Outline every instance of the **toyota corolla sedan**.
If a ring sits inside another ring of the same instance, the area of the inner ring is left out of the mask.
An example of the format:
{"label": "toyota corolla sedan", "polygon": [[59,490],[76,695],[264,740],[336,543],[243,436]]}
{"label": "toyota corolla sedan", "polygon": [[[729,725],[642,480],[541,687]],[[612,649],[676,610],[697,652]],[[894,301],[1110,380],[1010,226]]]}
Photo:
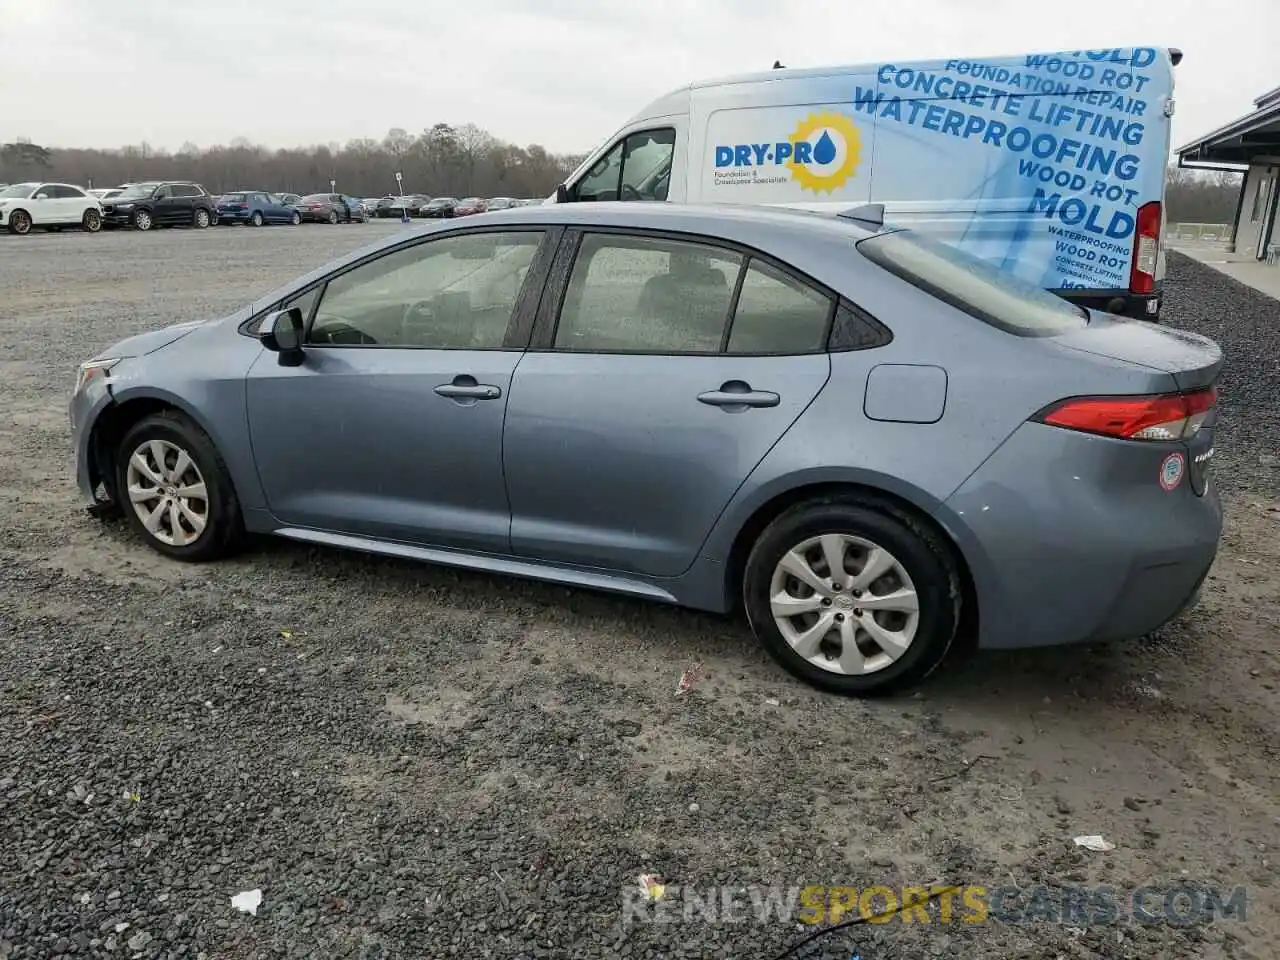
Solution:
{"label": "toyota corolla sedan", "polygon": [[70,408],[80,489],[97,514],[122,511],[142,541],[175,560],[210,561],[240,546],[249,532],[609,591],[712,611],[743,610],[757,638],[786,669],[811,684],[852,695],[913,684],[938,666],[959,633],[996,649],[1135,637],[1154,630],[1193,603],[1217,550],[1223,515],[1210,473],[1221,351],[1210,339],[1084,310],[931,239],[886,225],[874,205],[831,216],[765,208],[600,203],[527,207],[402,231],[285,285],[227,317],[169,327],[122,341],[81,365]]}

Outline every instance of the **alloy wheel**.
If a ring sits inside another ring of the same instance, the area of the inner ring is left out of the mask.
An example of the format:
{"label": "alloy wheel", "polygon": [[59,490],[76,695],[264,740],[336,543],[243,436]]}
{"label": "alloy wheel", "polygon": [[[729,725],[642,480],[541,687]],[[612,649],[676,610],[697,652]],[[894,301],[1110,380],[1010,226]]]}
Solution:
{"label": "alloy wheel", "polygon": [[331,224],[337,224],[339,220],[338,214],[334,211],[330,211],[328,218],[328,222]]}
{"label": "alloy wheel", "polygon": [[89,232],[95,232],[99,231],[102,225],[101,215],[95,210],[88,210],[84,215],[82,224],[85,230]]}
{"label": "alloy wheel", "polygon": [[834,674],[859,675],[874,673],[889,667],[906,653],[916,635],[920,620],[919,599],[911,578],[899,560],[885,548],[869,540],[846,534],[826,534],[804,540],[783,555],[773,571],[769,591],[770,609],[779,632],[793,651],[813,666]]}
{"label": "alloy wheel", "polygon": [[195,212],[194,223],[197,228],[203,229],[209,227],[212,221],[209,212],[201,207]]}
{"label": "alloy wheel", "polygon": [[301,218],[300,213],[294,212],[291,219],[292,224],[296,226],[301,224]]}
{"label": "alloy wheel", "polygon": [[209,519],[209,493],[204,479],[189,453],[173,442],[159,439],[151,439],[139,445],[130,456],[125,474],[129,501],[146,531],[157,540],[171,546],[186,546],[196,541],[205,530]]}
{"label": "alloy wheel", "polygon": [[263,225],[264,221],[263,215],[259,212],[254,212],[251,218],[252,227],[260,227]]}
{"label": "alloy wheel", "polygon": [[24,235],[30,232],[32,222],[29,215],[22,211],[15,211],[10,217],[10,226],[14,233]]}
{"label": "alloy wheel", "polygon": [[134,223],[137,229],[145,231],[150,229],[153,223],[151,215],[145,211],[137,211],[134,216]]}

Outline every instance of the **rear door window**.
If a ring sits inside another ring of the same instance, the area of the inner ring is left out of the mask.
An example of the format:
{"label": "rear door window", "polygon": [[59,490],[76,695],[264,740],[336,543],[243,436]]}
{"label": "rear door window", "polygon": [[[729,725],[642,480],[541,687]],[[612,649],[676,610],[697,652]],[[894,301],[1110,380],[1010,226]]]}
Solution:
{"label": "rear door window", "polygon": [[868,259],[916,287],[990,325],[1019,336],[1051,336],[1087,326],[1089,316],[1083,309],[1011,273],[941,242],[910,230],[901,230],[877,235],[858,242],[858,249]]}
{"label": "rear door window", "polygon": [[704,354],[720,352],[733,294],[743,258],[737,253],[705,245],[668,239],[610,234],[587,234],[583,239],[568,283],[553,343],[557,350],[611,353]]}
{"label": "rear door window", "polygon": [[729,353],[764,354],[797,354],[817,352],[825,348],[834,303],[828,296],[796,280],[762,261],[753,259],[742,281],[728,343]]}

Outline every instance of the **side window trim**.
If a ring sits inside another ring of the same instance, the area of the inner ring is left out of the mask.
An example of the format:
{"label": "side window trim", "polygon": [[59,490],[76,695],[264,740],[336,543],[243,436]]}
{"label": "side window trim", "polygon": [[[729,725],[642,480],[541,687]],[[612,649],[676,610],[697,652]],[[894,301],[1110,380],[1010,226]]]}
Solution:
{"label": "side window trim", "polygon": [[[830,303],[826,334],[821,348],[802,354],[772,354],[779,356],[811,355],[828,351],[840,305],[850,302],[846,297],[763,251],[731,240],[696,233],[633,227],[593,225],[588,229],[573,227],[566,230],[552,264],[528,348],[529,352],[550,353],[568,353],[554,346],[560,314],[568,289],[568,285],[583,237],[587,234],[617,234],[630,237],[660,239],[699,244],[734,253],[743,258],[730,302],[729,313],[719,352],[712,354],[695,354],[701,356],[725,355],[746,273],[752,262],[759,261],[793,281],[825,297]],[[674,355],[635,350],[631,355],[642,356]],[[854,306],[860,314],[870,317],[867,312]],[[734,354],[742,356],[761,356],[765,354]]]}

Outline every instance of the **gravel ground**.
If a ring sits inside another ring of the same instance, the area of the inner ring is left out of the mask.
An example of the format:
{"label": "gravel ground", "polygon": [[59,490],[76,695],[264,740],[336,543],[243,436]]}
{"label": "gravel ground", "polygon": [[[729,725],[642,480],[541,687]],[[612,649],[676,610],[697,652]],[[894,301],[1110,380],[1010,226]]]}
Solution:
{"label": "gravel ground", "polygon": [[[822,696],[786,678],[732,621],[612,597],[268,541],[237,560],[205,567],[167,563],[116,525],[90,520],[74,492],[64,411],[74,363],[131,332],[224,311],[390,227],[355,226],[0,237],[0,495],[0,959],[64,957],[353,958],[524,957],[772,957],[808,930],[780,921],[623,923],[623,896],[644,872],[687,887],[967,883],[1062,889],[1070,884],[1248,886],[1246,918],[1207,926],[892,922],[837,934],[800,956],[887,958],[1273,957],[1280,924],[1276,903],[1279,810],[1276,635],[1280,627],[1280,524],[1273,469],[1280,307],[1197,265],[1171,256],[1169,321],[1219,336],[1233,362],[1223,382],[1222,476],[1230,518],[1222,552],[1200,609],[1146,641],[1089,649],[978,656],[954,663],[917,694],[868,704]],[[1077,834],[1103,834],[1117,849],[1093,854],[1071,844]],[[701,661],[705,673],[685,697],[674,695],[682,670]],[[256,917],[232,909],[232,895],[261,889]]]}

